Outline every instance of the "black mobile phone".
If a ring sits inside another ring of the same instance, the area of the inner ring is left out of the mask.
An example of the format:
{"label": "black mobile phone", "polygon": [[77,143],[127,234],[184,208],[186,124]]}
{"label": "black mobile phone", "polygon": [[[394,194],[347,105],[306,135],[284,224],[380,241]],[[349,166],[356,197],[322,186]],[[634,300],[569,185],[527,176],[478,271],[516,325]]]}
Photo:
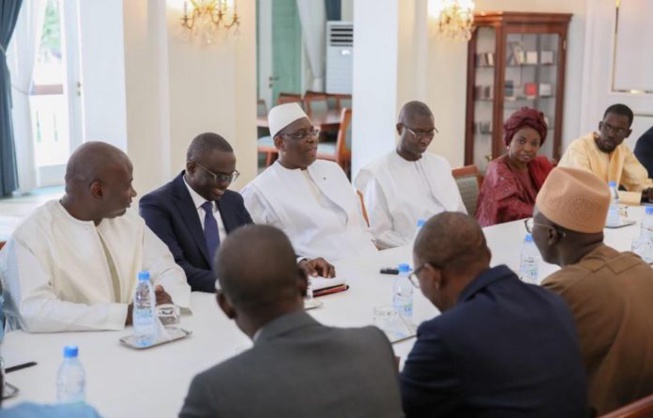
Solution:
{"label": "black mobile phone", "polygon": [[399,274],[399,270],[396,268],[384,268],[380,269],[380,271],[381,274],[397,275]]}

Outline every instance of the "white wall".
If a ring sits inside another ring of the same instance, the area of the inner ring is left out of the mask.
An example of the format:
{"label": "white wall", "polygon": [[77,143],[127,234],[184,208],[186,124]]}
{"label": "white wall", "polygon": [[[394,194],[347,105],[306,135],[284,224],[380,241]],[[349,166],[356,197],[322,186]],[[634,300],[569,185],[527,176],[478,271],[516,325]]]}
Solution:
{"label": "white wall", "polygon": [[353,73],[353,101],[352,108],[357,109],[353,112],[352,131],[352,179],[361,167],[394,147],[394,130],[397,105],[397,89],[399,77],[399,3],[406,0],[355,0],[354,5],[354,50]]}
{"label": "white wall", "polygon": [[125,70],[124,54],[125,48],[123,33],[123,6],[121,0],[107,0],[99,2],[79,1],[80,43],[81,58],[83,115],[83,136],[85,141],[98,140],[109,142],[125,150],[127,144]]}

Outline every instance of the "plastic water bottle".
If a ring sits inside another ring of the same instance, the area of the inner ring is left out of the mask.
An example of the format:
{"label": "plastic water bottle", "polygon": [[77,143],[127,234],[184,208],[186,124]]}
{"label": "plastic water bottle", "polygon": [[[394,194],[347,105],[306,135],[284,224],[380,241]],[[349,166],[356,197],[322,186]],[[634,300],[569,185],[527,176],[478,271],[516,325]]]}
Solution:
{"label": "plastic water bottle", "polygon": [[619,207],[619,199],[617,187],[616,182],[610,181],[608,185],[610,190],[611,198],[610,204],[606,221],[606,225],[613,227],[619,226],[620,222]]}
{"label": "plastic water bottle", "polygon": [[653,207],[648,206],[645,208],[645,212],[641,222],[641,235],[646,237],[653,241]]}
{"label": "plastic water bottle", "polygon": [[520,277],[522,281],[533,284],[538,284],[538,279],[539,265],[540,257],[539,252],[534,242],[531,234],[526,234],[523,244],[520,259]]}
{"label": "plastic water bottle", "polygon": [[65,346],[63,352],[64,359],[58,371],[56,383],[57,393],[57,401],[60,403],[76,403],[85,401],[85,394],[86,378],[84,369],[78,358],[78,346]]}
{"label": "plastic water bottle", "polygon": [[646,207],[644,216],[641,221],[640,235],[633,240],[631,250],[637,254],[647,263],[653,263],[653,207]]}
{"label": "plastic water bottle", "polygon": [[413,307],[413,286],[410,282],[408,276],[410,272],[410,265],[403,263],[398,266],[399,273],[394,282],[393,289],[393,305],[397,313],[402,316],[407,323],[412,323]]}
{"label": "plastic water bottle", "polygon": [[154,291],[150,281],[150,275],[148,271],[142,271],[138,273],[138,283],[133,302],[133,322],[134,334],[137,338],[139,345],[146,346],[153,343],[156,331],[155,324],[155,313],[156,303]]}
{"label": "plastic water bottle", "polygon": [[424,225],[425,225],[426,221],[427,220],[422,219],[418,219],[417,222],[417,226],[413,239],[414,242]]}

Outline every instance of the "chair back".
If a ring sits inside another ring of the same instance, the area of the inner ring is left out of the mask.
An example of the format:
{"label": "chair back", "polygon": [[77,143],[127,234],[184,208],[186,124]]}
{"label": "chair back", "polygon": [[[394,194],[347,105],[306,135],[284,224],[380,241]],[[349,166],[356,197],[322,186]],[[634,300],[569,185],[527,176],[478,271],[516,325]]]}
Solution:
{"label": "chair back", "polygon": [[336,142],[336,162],[344,169],[346,173],[349,173],[351,162],[352,131],[351,127],[352,111],[350,108],[343,108],[341,112],[341,121]]}
{"label": "chair back", "polygon": [[277,104],[279,105],[281,104],[297,102],[303,107],[303,102],[300,94],[288,93],[279,93],[277,100]]}
{"label": "chair back", "polygon": [[267,117],[268,111],[266,103],[264,99],[258,99],[257,102],[257,117]]}
{"label": "chair back", "polygon": [[359,198],[362,212],[363,217],[366,222],[368,227],[369,227],[369,222],[367,213],[364,202],[364,197],[361,191],[357,190],[356,191],[356,192]]}
{"label": "chair back", "polygon": [[325,115],[328,111],[328,104],[327,99],[325,95],[312,95],[304,98],[304,108],[310,119],[317,115]]}
{"label": "chair back", "polygon": [[464,204],[467,210],[468,214],[474,216],[477,206],[481,183],[479,169],[474,165],[463,166],[452,170],[452,174],[457,184]]}
{"label": "chair back", "polygon": [[599,417],[600,418],[649,418],[653,417],[653,394],[624,406],[614,411]]}

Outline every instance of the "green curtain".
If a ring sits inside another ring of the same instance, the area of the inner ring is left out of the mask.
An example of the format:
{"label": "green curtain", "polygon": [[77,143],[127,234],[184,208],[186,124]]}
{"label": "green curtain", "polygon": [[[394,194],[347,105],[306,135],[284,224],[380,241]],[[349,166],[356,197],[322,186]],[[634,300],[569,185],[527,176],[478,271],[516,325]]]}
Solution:
{"label": "green curtain", "polygon": [[22,2],[22,0],[1,0],[0,5],[0,123],[0,196],[6,196],[18,189],[18,183],[12,120],[12,107],[10,74],[7,64],[6,51],[17,21]]}

